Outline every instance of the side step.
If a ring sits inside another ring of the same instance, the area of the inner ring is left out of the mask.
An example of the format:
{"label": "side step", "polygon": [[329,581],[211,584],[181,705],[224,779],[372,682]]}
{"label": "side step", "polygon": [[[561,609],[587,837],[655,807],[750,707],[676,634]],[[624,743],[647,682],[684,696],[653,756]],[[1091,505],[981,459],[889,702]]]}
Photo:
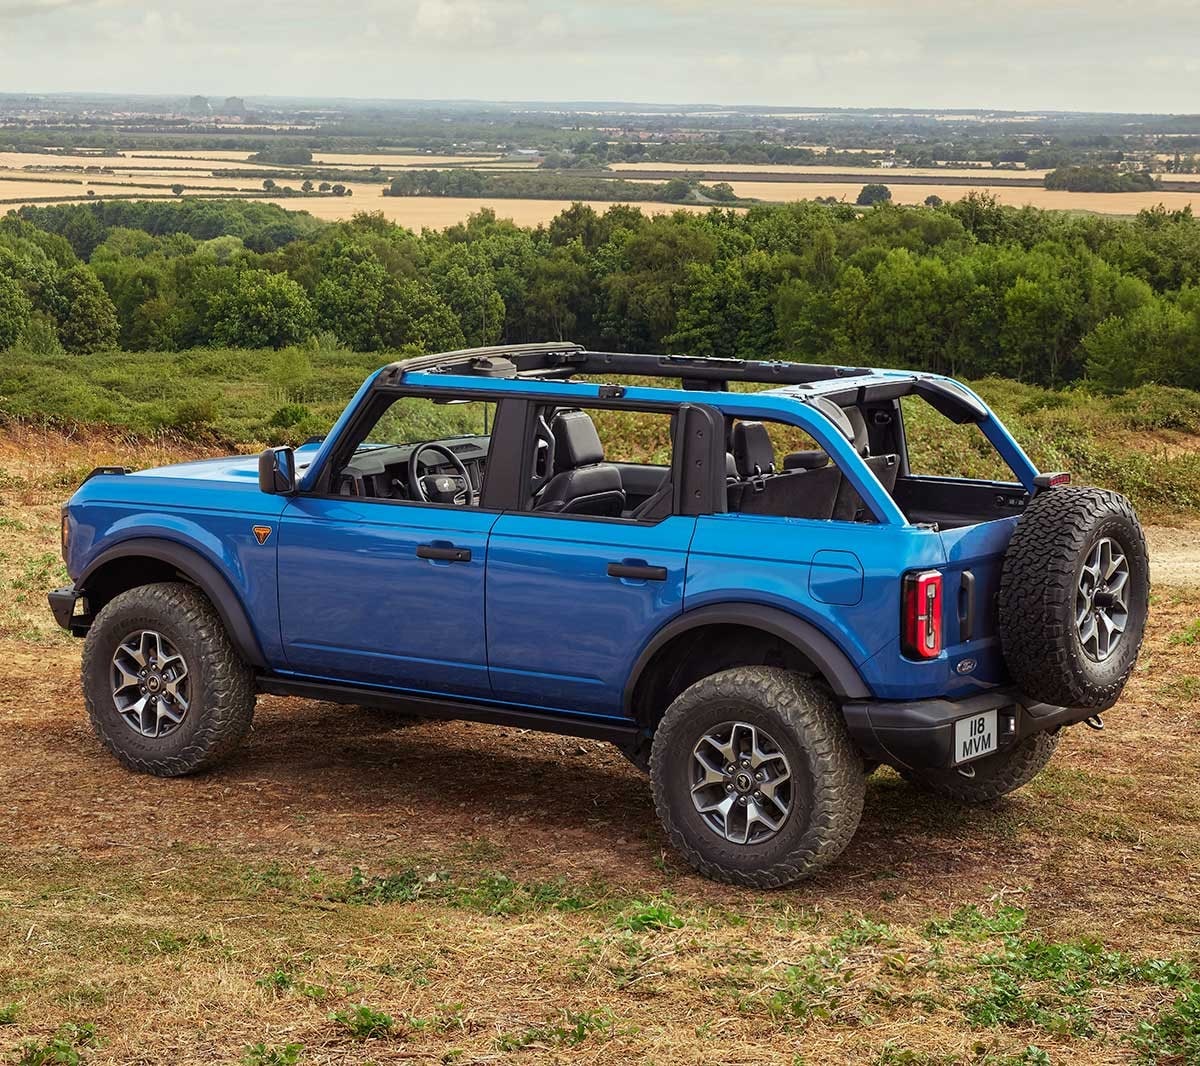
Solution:
{"label": "side step", "polygon": [[627,720],[580,714],[559,714],[531,708],[445,699],[399,693],[390,690],[260,674],[256,681],[258,690],[269,694],[300,697],[335,703],[391,707],[402,713],[432,718],[473,721],[611,742],[619,745],[636,743],[638,727]]}

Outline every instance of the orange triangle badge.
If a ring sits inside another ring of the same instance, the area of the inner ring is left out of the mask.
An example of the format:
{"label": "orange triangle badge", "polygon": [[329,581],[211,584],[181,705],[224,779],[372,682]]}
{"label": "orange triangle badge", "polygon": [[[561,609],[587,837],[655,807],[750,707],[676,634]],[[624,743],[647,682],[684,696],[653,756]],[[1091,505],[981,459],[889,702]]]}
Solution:
{"label": "orange triangle badge", "polygon": [[252,531],[259,545],[265,544],[272,531],[272,527],[264,525],[256,525],[252,527]]}

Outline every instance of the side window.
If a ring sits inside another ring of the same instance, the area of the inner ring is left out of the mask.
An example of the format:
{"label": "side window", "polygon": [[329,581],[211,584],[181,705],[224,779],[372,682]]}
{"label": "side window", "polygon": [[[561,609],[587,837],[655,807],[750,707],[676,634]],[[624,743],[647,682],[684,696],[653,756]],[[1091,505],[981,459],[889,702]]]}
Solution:
{"label": "side window", "polygon": [[673,498],[671,479],[673,428],[670,413],[628,408],[619,409],[546,405],[535,409],[534,446],[528,458],[529,482],[527,509],[538,512],[652,522],[670,514]]}
{"label": "side window", "polygon": [[478,507],[483,492],[496,403],[473,400],[434,400],[416,397],[400,397],[383,406],[375,420],[349,445],[331,479],[330,490],[336,494],[385,501]]}

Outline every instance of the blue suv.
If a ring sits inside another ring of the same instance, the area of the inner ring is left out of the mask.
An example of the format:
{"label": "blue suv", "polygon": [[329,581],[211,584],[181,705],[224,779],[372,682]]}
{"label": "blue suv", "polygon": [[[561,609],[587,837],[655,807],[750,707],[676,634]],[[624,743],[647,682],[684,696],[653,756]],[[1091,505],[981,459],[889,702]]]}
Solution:
{"label": "blue suv", "polygon": [[[648,774],[668,838],[699,872],[729,882],[772,888],[827,866],[849,843],[861,816],[867,774],[889,764],[920,788],[966,803],[988,803],[1028,782],[1050,759],[1063,726],[1089,721],[1117,700],[1138,654],[1148,606],[1148,558],[1142,530],[1124,497],[1040,472],[972,390],[942,376],[895,370],[589,351],[567,342],[456,351],[387,365],[367,379],[327,436],[302,446],[143,471],[98,468],[62,510],[63,553],[73,585],[49,595],[58,623],[85,639],[82,672],[87,707],[98,738],[130,769],[166,776],[199,772],[229,754],[249,730],[258,691],[388,707],[419,716],[470,719],[610,740]],[[905,434],[914,404],[945,425],[943,444],[969,432],[1012,471],[1012,481],[974,480],[915,472]]]}

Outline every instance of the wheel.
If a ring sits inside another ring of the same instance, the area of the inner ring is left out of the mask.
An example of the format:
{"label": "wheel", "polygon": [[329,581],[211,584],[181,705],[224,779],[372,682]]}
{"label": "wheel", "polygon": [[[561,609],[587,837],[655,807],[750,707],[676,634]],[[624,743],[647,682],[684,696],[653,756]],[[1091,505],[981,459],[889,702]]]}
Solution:
{"label": "wheel", "polygon": [[724,882],[763,888],[780,887],[814,873],[830,864],[846,847],[860,822],[865,790],[863,760],[850,741],[839,709],[825,686],[801,675],[771,667],[738,667],[706,677],[685,690],[670,706],[656,731],[651,752],[651,780],[657,812],[674,847],[702,874]]}
{"label": "wheel", "polygon": [[1008,669],[1025,694],[1048,704],[1102,710],[1115,704],[1136,662],[1146,621],[1149,593],[1149,565],[1145,537],[1129,502],[1117,493],[1086,487],[1059,487],[1035,495],[1017,524],[1003,562],[999,595],[999,635]]}
{"label": "wheel", "polygon": [[903,768],[900,772],[904,778],[923,790],[968,805],[983,805],[993,802],[1027,784],[1045,767],[1058,747],[1059,734],[1043,732],[1031,735],[1008,751],[985,757],[966,765],[967,775],[956,769],[914,770]]}
{"label": "wheel", "polygon": [[99,613],[88,632],[83,651],[83,692],[88,713],[98,738],[121,763],[130,769],[162,776],[179,776],[206,769],[231,753],[250,729],[255,703],[254,676],[233,647],[214,608],[198,590],[184,583],[161,583],[137,587],[115,596]]}

